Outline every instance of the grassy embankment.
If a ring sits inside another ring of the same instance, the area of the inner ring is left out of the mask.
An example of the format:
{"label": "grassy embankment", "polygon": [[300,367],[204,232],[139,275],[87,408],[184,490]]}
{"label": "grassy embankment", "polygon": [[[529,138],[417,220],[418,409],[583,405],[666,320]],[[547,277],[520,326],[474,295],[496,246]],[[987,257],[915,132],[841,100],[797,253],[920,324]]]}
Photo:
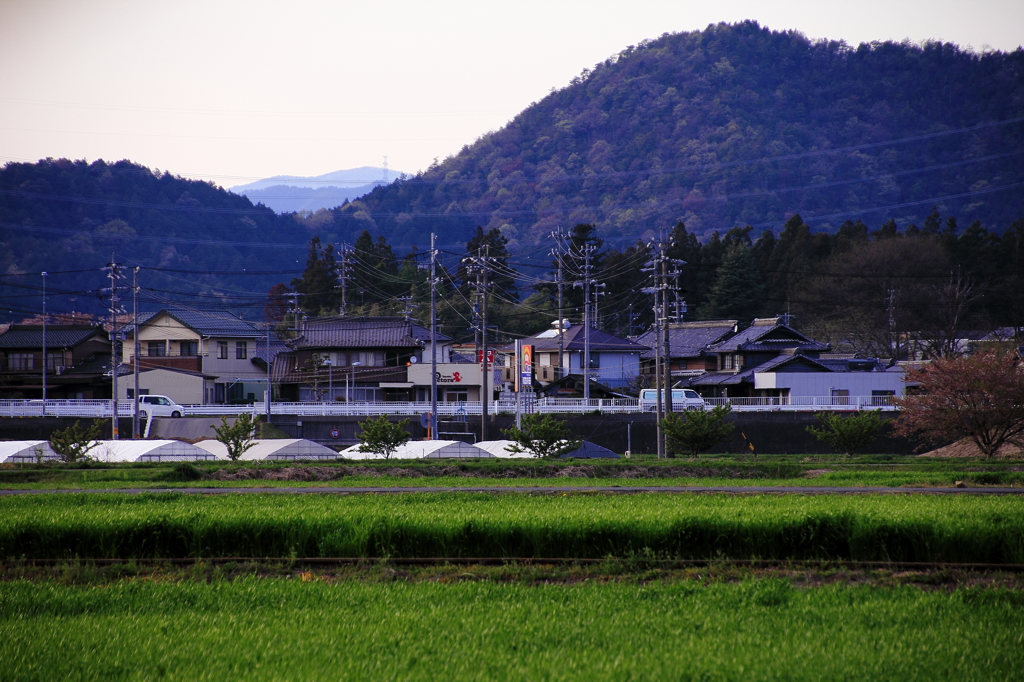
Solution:
{"label": "grassy embankment", "polygon": [[902,486],[941,487],[962,481],[971,486],[1024,487],[1024,461],[930,460],[911,457],[879,456],[856,457],[779,455],[763,457],[756,461],[748,457],[722,456],[658,461],[648,457],[611,461],[448,461],[284,462],[226,462],[183,464],[166,463],[57,465],[12,465],[0,469],[0,489],[100,489],[178,487],[283,487],[296,486],[397,487],[420,486],[595,486],[757,486],[898,487]]}
{"label": "grassy embankment", "polygon": [[245,577],[236,580],[155,582],[128,580],[98,587],[22,582],[5,583],[0,594],[0,679],[37,680],[247,679],[564,680],[722,680],[726,679],[985,680],[1017,678],[1024,659],[1024,599],[1020,591],[961,589],[951,592],[839,585],[801,589],[775,579],[704,585],[697,582],[526,585],[491,582],[433,583],[323,582]]}

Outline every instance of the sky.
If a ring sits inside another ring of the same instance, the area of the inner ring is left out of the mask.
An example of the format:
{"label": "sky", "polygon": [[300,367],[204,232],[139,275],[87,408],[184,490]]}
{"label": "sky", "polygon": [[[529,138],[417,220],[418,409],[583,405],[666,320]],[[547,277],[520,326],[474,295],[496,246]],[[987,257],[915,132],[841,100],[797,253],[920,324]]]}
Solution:
{"label": "sky", "polygon": [[877,40],[944,40],[977,50],[1016,50],[1024,41],[1024,0],[863,0],[857,3],[822,0],[722,0],[712,3],[687,0],[603,0],[389,1],[243,0],[0,0],[0,164],[50,158],[125,160],[228,187],[275,175],[314,176],[342,169],[387,164],[393,170],[414,173],[458,151],[595,64],[640,41],[666,33],[704,29],[708,24],[752,19],[774,30],[797,30],[812,38],[842,39],[853,45]]}

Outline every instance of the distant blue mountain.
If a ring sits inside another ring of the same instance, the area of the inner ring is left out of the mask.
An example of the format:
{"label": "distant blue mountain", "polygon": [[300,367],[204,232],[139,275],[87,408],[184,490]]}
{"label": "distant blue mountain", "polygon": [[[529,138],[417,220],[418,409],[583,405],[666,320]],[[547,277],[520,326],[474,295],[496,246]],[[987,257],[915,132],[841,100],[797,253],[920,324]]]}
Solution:
{"label": "distant blue mountain", "polygon": [[402,175],[399,171],[377,167],[361,167],[353,169],[341,170],[313,177],[293,176],[277,176],[230,188],[230,192],[245,196],[255,204],[261,203],[278,213],[305,211],[315,211],[321,208],[334,208],[368,193],[377,186],[386,184]]}

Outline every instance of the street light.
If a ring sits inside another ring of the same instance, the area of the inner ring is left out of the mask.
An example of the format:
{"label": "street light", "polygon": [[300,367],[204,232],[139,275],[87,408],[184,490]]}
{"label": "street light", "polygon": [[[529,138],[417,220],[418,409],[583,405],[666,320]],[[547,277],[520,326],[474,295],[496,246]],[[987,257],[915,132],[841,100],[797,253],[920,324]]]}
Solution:
{"label": "street light", "polygon": [[330,358],[325,358],[322,363],[328,367],[329,371],[329,385],[328,402],[333,403],[333,367],[332,362]]}
{"label": "street light", "polygon": [[352,383],[354,386],[354,375],[355,367],[363,365],[357,361],[352,363],[351,362],[349,375],[346,375],[346,404],[350,404],[351,402],[349,387],[349,377],[351,377]]}

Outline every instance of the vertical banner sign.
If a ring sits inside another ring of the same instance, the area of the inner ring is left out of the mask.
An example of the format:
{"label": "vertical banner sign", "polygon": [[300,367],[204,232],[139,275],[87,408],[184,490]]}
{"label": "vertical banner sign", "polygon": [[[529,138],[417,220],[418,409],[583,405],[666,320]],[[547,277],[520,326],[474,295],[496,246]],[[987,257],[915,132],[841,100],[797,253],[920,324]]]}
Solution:
{"label": "vertical banner sign", "polygon": [[532,387],[534,346],[530,345],[522,345],[520,385],[521,389],[524,387],[528,389]]}

